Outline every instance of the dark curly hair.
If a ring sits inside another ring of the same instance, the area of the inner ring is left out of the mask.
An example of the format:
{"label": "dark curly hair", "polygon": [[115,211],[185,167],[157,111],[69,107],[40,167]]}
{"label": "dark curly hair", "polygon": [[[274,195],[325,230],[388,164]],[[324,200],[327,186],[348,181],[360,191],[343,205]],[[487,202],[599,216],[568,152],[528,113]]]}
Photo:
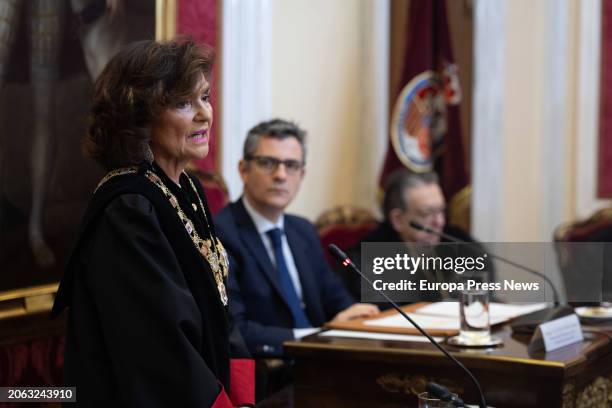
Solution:
{"label": "dark curly hair", "polygon": [[86,155],[95,160],[107,170],[138,164],[151,159],[149,144],[150,138],[149,126],[153,118],[169,106],[175,105],[191,95],[203,75],[208,79],[214,60],[214,52],[209,46],[195,44],[191,39],[183,38],[168,42],[161,42],[148,40],[131,43],[111,59],[94,85],[89,127],[84,141],[83,148]]}

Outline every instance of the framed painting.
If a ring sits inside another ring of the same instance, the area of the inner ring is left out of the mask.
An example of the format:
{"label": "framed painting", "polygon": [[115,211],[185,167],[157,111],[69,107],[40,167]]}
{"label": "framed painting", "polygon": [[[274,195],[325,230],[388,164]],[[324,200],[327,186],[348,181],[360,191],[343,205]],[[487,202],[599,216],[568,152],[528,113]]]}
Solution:
{"label": "framed painting", "polygon": [[104,172],[94,162],[84,157],[81,151],[82,139],[86,132],[90,93],[93,81],[113,54],[129,41],[148,38],[166,39],[175,35],[176,1],[170,0],[3,0],[0,5],[0,318],[49,309],[73,243],[80,220],[91,194]]}

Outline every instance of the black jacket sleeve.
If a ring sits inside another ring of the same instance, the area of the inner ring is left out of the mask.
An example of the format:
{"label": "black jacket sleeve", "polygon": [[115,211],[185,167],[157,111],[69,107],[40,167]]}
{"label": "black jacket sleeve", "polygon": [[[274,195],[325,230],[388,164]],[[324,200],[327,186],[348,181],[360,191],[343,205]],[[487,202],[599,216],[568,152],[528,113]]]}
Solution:
{"label": "black jacket sleeve", "polygon": [[[74,336],[81,365],[91,364],[78,371],[98,370],[112,373],[116,387],[117,399],[123,407],[203,407],[212,405],[221,391],[221,386],[201,355],[201,313],[189,289],[175,255],[159,224],[154,208],[146,198],[140,195],[130,194],[115,198],[105,210],[93,235],[84,260],[87,267],[78,274],[71,314]],[[79,402],[85,406],[97,406],[95,391],[90,389],[96,373],[76,378]],[[95,319],[102,337],[97,341],[85,338],[91,331],[79,331],[92,325],[91,319]],[[99,355],[100,349],[104,349],[110,362],[106,363]],[[83,387],[79,387],[79,382],[88,383]]]}

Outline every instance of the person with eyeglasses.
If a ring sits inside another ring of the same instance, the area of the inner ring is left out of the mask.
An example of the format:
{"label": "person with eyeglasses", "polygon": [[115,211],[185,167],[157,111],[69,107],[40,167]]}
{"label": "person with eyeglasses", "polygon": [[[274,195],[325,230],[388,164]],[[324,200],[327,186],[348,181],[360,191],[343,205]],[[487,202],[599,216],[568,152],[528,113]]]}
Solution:
{"label": "person with eyeglasses", "polygon": [[[390,175],[385,185],[382,209],[384,219],[375,229],[347,251],[348,256],[359,265],[361,257],[361,243],[368,242],[403,242],[430,245],[435,245],[441,242],[447,242],[438,235],[425,231],[418,230],[409,225],[412,221],[468,242],[474,242],[473,238],[459,227],[447,224],[446,219],[446,202],[439,183],[438,175],[433,172],[418,173],[405,169],[400,169]],[[361,299],[361,283],[359,277],[351,274],[344,268],[339,268],[335,271],[341,278],[353,296],[357,299]],[[382,310],[387,306],[379,304]],[[438,299],[422,299],[426,300],[440,300]]]}
{"label": "person with eyeglasses", "polygon": [[385,232],[385,238],[395,238],[389,242],[401,241],[428,244],[436,244],[440,242],[440,236],[429,232],[417,230],[410,226],[410,221],[415,221],[430,228],[441,232],[447,227],[460,234],[463,238],[467,238],[466,234],[455,227],[448,227],[446,221],[446,202],[440,186],[437,174],[433,172],[417,173],[402,169],[392,174],[386,183],[382,210],[385,218],[379,229]]}
{"label": "person with eyeglasses", "polygon": [[257,125],[249,131],[244,145],[243,158],[239,164],[239,171],[244,184],[243,197],[223,209],[215,219],[216,230],[229,254],[230,262],[230,276],[228,285],[230,314],[241,332],[252,355],[258,357],[283,356],[282,342],[308,335],[328,321],[342,321],[357,317],[370,316],[379,312],[375,305],[356,303],[338,278],[326,263],[315,227],[306,219],[285,213],[286,208],[297,194],[305,173],[305,132],[292,122],[275,119]]}

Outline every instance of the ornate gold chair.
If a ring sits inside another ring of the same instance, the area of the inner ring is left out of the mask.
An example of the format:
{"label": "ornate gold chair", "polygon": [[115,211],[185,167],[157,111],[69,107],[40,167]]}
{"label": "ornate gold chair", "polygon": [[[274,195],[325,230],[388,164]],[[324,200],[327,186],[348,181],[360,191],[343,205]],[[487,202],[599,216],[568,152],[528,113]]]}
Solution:
{"label": "ornate gold chair", "polygon": [[607,242],[612,241],[612,208],[605,208],[598,211],[587,219],[583,220],[575,221],[563,224],[556,229],[554,233],[554,240],[558,242]]}
{"label": "ornate gold chair", "polygon": [[[568,302],[576,304],[598,303],[602,301],[612,302],[612,244],[597,245],[591,248],[583,246],[579,248],[571,244],[579,242],[612,243],[612,208],[606,208],[598,211],[587,219],[567,223],[560,226],[554,231],[554,239],[560,267],[566,287]],[[600,293],[602,297],[598,299]]]}
{"label": "ornate gold chair", "polygon": [[350,205],[339,205],[323,212],[315,221],[327,262],[333,268],[337,268],[337,263],[329,254],[327,250],[327,246],[332,243],[345,250],[360,242],[363,237],[376,228],[378,224],[376,218],[370,210],[361,207]]}

